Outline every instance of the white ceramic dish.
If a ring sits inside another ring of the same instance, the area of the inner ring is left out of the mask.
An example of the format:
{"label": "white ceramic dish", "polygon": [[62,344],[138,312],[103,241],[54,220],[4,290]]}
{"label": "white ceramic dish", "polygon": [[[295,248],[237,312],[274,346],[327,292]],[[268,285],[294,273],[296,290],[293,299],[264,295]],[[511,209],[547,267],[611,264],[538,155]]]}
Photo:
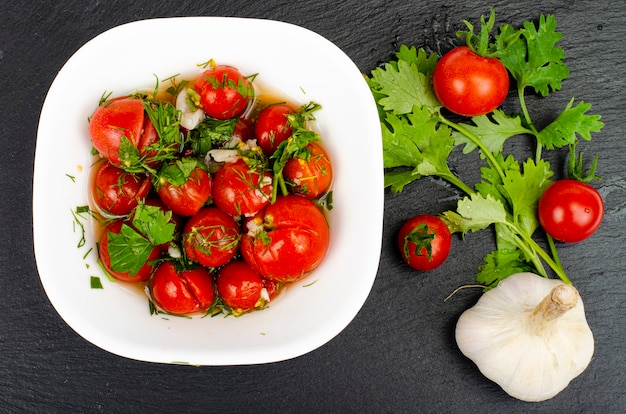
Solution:
{"label": "white ceramic dish", "polygon": [[[35,157],[33,211],[35,253],[41,281],[50,301],[63,319],[83,338],[112,353],[138,360],[166,363],[185,363],[197,365],[229,365],[266,363],[294,358],[320,347],[341,332],[357,314],[369,294],[377,272],[381,245],[383,210],[382,146],[377,112],[368,88],[357,67],[340,49],[319,35],[297,26],[268,20],[210,17],[186,17],[138,21],[114,28],[92,39],[73,55],[58,74],[49,91],[41,112]],[[211,59],[238,67],[245,73],[258,73],[260,81],[299,103],[315,101],[324,107],[317,114],[317,126],[335,167],[334,208],[331,212],[331,249],[323,264],[309,277],[293,286],[268,309],[239,317],[189,318],[154,316],[149,315],[146,298],[107,279],[98,267],[94,232],[86,226],[86,246],[77,248],[81,233],[71,213],[78,206],[87,205],[91,145],[87,133],[88,119],[105,90],[120,95],[153,84],[156,76],[160,79],[195,69],[197,64]],[[99,276],[104,289],[90,289],[90,276]]]}

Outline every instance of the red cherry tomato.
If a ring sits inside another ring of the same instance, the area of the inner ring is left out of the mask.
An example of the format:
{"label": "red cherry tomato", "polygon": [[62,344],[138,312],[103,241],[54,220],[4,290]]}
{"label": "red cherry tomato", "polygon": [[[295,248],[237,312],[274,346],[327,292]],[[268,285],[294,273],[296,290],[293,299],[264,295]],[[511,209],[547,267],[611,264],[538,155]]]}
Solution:
{"label": "red cherry tomato", "polygon": [[111,266],[111,259],[109,251],[109,233],[119,234],[124,223],[122,220],[117,220],[108,226],[105,230],[100,240],[99,247],[99,254],[101,262],[105,269],[114,277],[119,280],[127,282],[139,282],[147,280],[150,278],[155,268],[154,262],[161,257],[161,251],[158,247],[154,247],[151,251],[147,261],[136,274],[130,274],[130,272],[125,272],[114,270]]}
{"label": "red cherry tomato", "polygon": [[475,116],[487,114],[500,106],[508,94],[509,82],[508,72],[504,66],[498,59],[479,56],[466,46],[462,46],[453,49],[444,55],[437,63],[433,72],[433,85],[436,96],[444,107],[457,114],[465,116]]}
{"label": "red cherry tomato", "polygon": [[[140,99],[128,98],[119,98],[107,102],[97,107],[90,120],[89,126],[89,130],[92,143],[95,148],[102,156],[113,164],[118,166],[127,165],[128,160],[120,159],[119,149],[122,137],[126,137],[134,147],[141,150],[145,144],[142,140],[145,127],[145,115],[143,103]],[[153,138],[148,138],[148,142]]]}
{"label": "red cherry tomato", "polygon": [[159,265],[151,281],[150,288],[152,299],[159,308],[169,313],[181,315],[201,311],[206,311],[213,303],[215,299],[215,291],[212,277],[208,270],[202,267],[198,267],[190,270],[177,270],[175,265],[171,262],[165,261]]}
{"label": "red cherry tomato", "polygon": [[538,215],[540,223],[546,232],[555,239],[564,242],[577,242],[587,239],[600,227],[604,214],[604,204],[601,196],[594,187],[576,180],[565,179],[557,181],[549,186],[541,197],[538,206]]}
{"label": "red cherry tomato", "polygon": [[269,172],[261,171],[248,165],[241,159],[233,163],[227,163],[218,170],[213,179],[213,201],[218,208],[227,213],[233,216],[238,216],[243,215],[250,216],[255,214],[268,204],[272,193],[272,178]]}
{"label": "red cherry tomato", "polygon": [[325,151],[316,143],[310,143],[305,147],[311,151],[307,159],[297,157],[288,160],[283,170],[283,175],[286,181],[290,184],[289,188],[291,192],[299,194],[309,198],[317,198],[329,189],[332,179],[332,167],[329,159]]}
{"label": "red cherry tomato", "polygon": [[205,113],[212,118],[223,120],[233,118],[239,116],[244,112],[254,95],[253,89],[249,80],[247,79],[235,68],[228,66],[221,65],[207,70],[200,75],[196,80],[195,85],[195,89],[200,96],[200,102]]}
{"label": "red cherry tomato", "polygon": [[277,282],[290,282],[300,279],[316,268],[321,263],[327,252],[329,245],[329,231],[325,216],[313,202],[306,198],[295,195],[279,196],[274,204],[270,204],[255,217],[247,220],[246,225],[247,232],[242,236],[241,245],[241,251],[243,258],[247,262],[265,278]]}
{"label": "red cherry tomato", "polygon": [[233,217],[214,207],[205,207],[187,221],[183,233],[183,246],[188,258],[207,267],[218,267],[224,265],[232,259],[238,250],[240,238],[240,229]]}
{"label": "red cherry tomato", "polygon": [[197,213],[207,201],[211,195],[212,191],[212,178],[203,168],[196,166],[184,180],[183,184],[174,184],[170,181],[164,179],[162,184],[157,191],[160,198],[167,207],[175,213],[184,216],[191,216]]}
{"label": "red cherry tomato", "polygon": [[267,299],[262,297],[262,293],[265,286],[263,280],[260,275],[245,262],[241,261],[234,261],[229,263],[220,269],[216,281],[217,291],[224,303],[236,313],[240,313],[254,309],[264,307]]}
{"label": "red cherry tomato", "polygon": [[435,269],[445,262],[449,254],[451,247],[451,235],[447,226],[442,220],[435,216],[429,215],[418,215],[409,219],[402,225],[398,234],[398,247],[401,253],[403,260],[411,267],[417,270],[424,271]]}
{"label": "red cherry tomato", "polygon": [[274,153],[281,142],[292,136],[292,129],[287,117],[296,111],[288,105],[284,104],[276,104],[264,108],[259,114],[254,126],[254,135],[259,145],[265,154],[270,155]]}
{"label": "red cherry tomato", "polygon": [[121,216],[129,214],[138,204],[140,200],[145,199],[151,187],[150,179],[145,176],[133,174],[127,172],[115,166],[109,162],[105,161],[98,169],[94,181],[94,186],[92,193],[94,201],[103,212],[116,216]]}

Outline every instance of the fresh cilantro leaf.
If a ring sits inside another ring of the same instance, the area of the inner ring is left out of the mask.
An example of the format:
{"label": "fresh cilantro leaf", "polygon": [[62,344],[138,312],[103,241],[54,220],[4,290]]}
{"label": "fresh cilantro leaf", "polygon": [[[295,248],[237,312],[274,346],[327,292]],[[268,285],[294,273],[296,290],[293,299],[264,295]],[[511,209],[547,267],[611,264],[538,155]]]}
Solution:
{"label": "fresh cilantro leaf", "polygon": [[[414,106],[429,108],[431,112],[436,112],[441,106],[435,95],[430,82],[430,77],[419,69],[429,67],[430,63],[419,64],[414,62],[412,63],[404,60],[400,60],[393,64],[387,63],[381,68],[374,69],[372,73],[370,85],[374,85],[375,92],[383,96],[378,101],[379,105],[386,111],[396,114],[406,114],[411,112]],[[422,61],[426,59],[423,53],[416,56]]]}
{"label": "fresh cilantro leaf", "polygon": [[391,192],[395,194],[403,191],[404,187],[405,186],[418,179],[422,177],[411,170],[393,170],[391,171],[387,171],[384,176],[384,188],[390,187]]}
{"label": "fresh cilantro leaf", "polygon": [[[529,134],[533,132],[522,126],[520,116],[509,116],[500,110],[496,110],[490,115],[484,115],[471,118],[474,125],[464,125],[465,129],[481,140],[487,149],[494,154],[498,154],[502,152],[504,143],[508,138],[522,134]],[[465,135],[455,131],[454,136],[456,145],[465,145],[463,153],[468,154],[478,147],[477,145]]]}
{"label": "fresh cilantro leaf", "polygon": [[413,46],[409,48],[407,45],[401,45],[399,50],[396,54],[398,61],[404,61],[411,65],[414,65],[420,73],[427,74],[431,73],[434,69],[438,60],[438,56],[434,53],[429,55],[423,48],[417,49]]}
{"label": "fresh cilantro leaf", "polygon": [[575,106],[573,106],[574,99],[571,99],[564,109],[553,122],[540,131],[537,137],[539,143],[549,149],[559,148],[567,145],[576,143],[579,136],[588,141],[591,140],[590,132],[599,132],[604,125],[600,120],[600,115],[585,115],[590,108],[591,104],[580,102]]}
{"label": "fresh cilantro leaf", "polygon": [[133,226],[142,234],[155,246],[173,241],[176,225],[171,221],[172,216],[172,212],[163,210],[157,206],[152,206],[141,203],[135,208],[133,219]]}
{"label": "fresh cilantro leaf", "polygon": [[556,32],[556,18],[552,15],[540,15],[538,28],[531,22],[525,22],[523,28],[519,30],[520,36],[516,38],[516,30],[510,24],[503,25],[497,37],[500,44],[508,44],[499,56],[501,61],[514,77],[520,90],[530,87],[543,96],[547,96],[551,90],[555,91],[561,89],[561,82],[569,76],[569,70],[563,62],[564,54],[563,49],[555,45],[562,37],[561,32]]}
{"label": "fresh cilantro leaf", "polygon": [[474,232],[480,230],[487,228],[489,225],[497,223],[507,223],[507,213],[502,203],[489,195],[486,197],[476,193],[463,199],[458,202],[456,212],[452,211],[447,211],[443,213],[441,218],[445,221],[452,233],[460,232],[464,234],[470,231]]}
{"label": "fresh cilantro leaf", "polygon": [[[386,168],[403,167],[413,167],[412,175],[414,180],[424,176],[438,176],[456,184],[467,192],[471,192],[451,171],[447,163],[448,158],[454,146],[454,141],[451,135],[451,130],[447,126],[440,124],[430,116],[427,108],[420,108],[416,106],[411,113],[399,116],[388,113],[385,122],[381,125],[383,141],[383,152],[384,164]],[[407,183],[408,175],[403,174],[401,188]],[[399,187],[400,182],[396,182],[392,191],[396,191]]]}
{"label": "fresh cilantro leaf", "polygon": [[528,235],[532,235],[539,225],[536,212],[538,203],[544,191],[552,182],[550,179],[554,173],[550,170],[550,164],[542,159],[536,166],[532,159],[528,159],[523,165],[523,171],[516,169],[507,171],[503,181],[502,189],[510,203],[512,210],[513,221]]}
{"label": "fresh cilantro leaf", "polygon": [[534,271],[523,259],[519,250],[511,250],[499,249],[493,251],[484,258],[484,263],[479,268],[479,272],[476,276],[476,281],[490,288],[495,287],[500,281],[513,274],[521,272]]}
{"label": "fresh cilantro leaf", "polygon": [[108,232],[108,247],[111,263],[111,269],[115,271],[124,273],[128,272],[132,276],[137,274],[148,259],[154,246],[148,239],[126,224],[122,224],[119,235],[112,232]]}
{"label": "fresh cilantro leaf", "polygon": [[185,157],[177,160],[175,162],[165,165],[158,176],[161,183],[165,181],[169,182],[174,186],[180,186],[184,185],[195,168],[200,165],[197,159],[189,157]]}

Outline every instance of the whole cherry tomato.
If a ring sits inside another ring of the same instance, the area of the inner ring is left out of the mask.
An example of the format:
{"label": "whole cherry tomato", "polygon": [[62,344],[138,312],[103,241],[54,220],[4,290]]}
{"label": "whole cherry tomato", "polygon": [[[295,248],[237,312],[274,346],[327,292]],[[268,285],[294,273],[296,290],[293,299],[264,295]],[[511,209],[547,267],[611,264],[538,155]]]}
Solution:
{"label": "whole cherry tomato", "polygon": [[[120,150],[120,143],[125,136],[133,147],[141,151],[146,144],[155,140],[151,132],[144,139],[143,135],[146,128],[146,122],[151,123],[145,113],[143,101],[135,98],[118,98],[106,102],[97,107],[90,119],[89,126],[90,138],[95,149],[106,159],[116,166],[130,166],[131,161],[126,152]],[[155,131],[152,127],[149,131]]]}
{"label": "whole cherry tomato", "polygon": [[461,46],[453,49],[444,55],[436,64],[432,78],[435,94],[444,107],[457,114],[465,116],[475,116],[487,114],[500,106],[508,94],[509,82],[509,76],[505,67],[498,59],[479,56],[467,46]]}
{"label": "whole cherry tomato", "polygon": [[159,185],[157,191],[160,198],[167,207],[175,213],[184,216],[191,216],[197,213],[210,198],[212,191],[212,178],[196,160],[179,160],[169,165],[164,169],[159,178]]}
{"label": "whole cherry tomato", "polygon": [[235,162],[224,164],[213,177],[213,203],[223,211],[233,216],[238,216],[243,215],[250,216],[255,214],[269,203],[272,192],[272,177],[270,173],[251,166],[247,165],[244,160],[240,159]]}
{"label": "whole cherry tomato", "polygon": [[165,261],[159,265],[154,274],[150,284],[150,290],[152,299],[157,306],[168,313],[182,315],[200,311],[205,311],[209,309],[215,300],[215,290],[212,276],[207,269],[200,267],[187,270],[178,270],[175,264],[169,261]]}
{"label": "whole cherry tomato", "polygon": [[232,259],[238,250],[240,239],[240,232],[239,225],[234,221],[233,217],[214,207],[205,207],[187,221],[183,233],[183,247],[189,259],[208,267],[218,267],[224,265]]}
{"label": "whole cherry tomato", "polygon": [[288,105],[284,104],[276,104],[264,108],[259,114],[254,126],[254,135],[259,145],[265,154],[270,155],[274,153],[281,142],[292,136],[292,129],[288,119],[289,114],[295,113],[295,110]]}
{"label": "whole cherry tomato", "polygon": [[95,202],[102,211],[102,212],[117,216],[127,215],[138,205],[139,201],[146,198],[151,188],[150,179],[143,175],[133,174],[127,172],[122,169],[115,166],[108,161],[104,161],[98,168],[94,181],[94,187],[91,193]]}
{"label": "whole cherry tomato", "polygon": [[435,269],[445,262],[451,249],[451,235],[447,226],[442,220],[435,216],[429,215],[417,215],[404,222],[400,229],[397,240],[399,250],[404,261],[411,267],[417,270],[424,271]]}
{"label": "whole cherry tomato", "polygon": [[220,65],[209,69],[205,71],[196,79],[195,88],[200,97],[200,103],[205,113],[212,118],[223,120],[233,118],[239,116],[243,113],[254,96],[254,90],[249,80],[241,74],[239,70],[230,66]]}
{"label": "whole cherry tomato", "polygon": [[329,231],[326,219],[321,210],[307,198],[296,195],[278,196],[275,203],[267,206],[253,218],[248,219],[245,224],[248,231],[242,236],[241,245],[241,251],[243,258],[247,262],[265,278],[277,282],[290,282],[300,279],[319,266],[326,254],[329,246]]}
{"label": "whole cherry tomato", "polygon": [[101,237],[99,245],[99,254],[100,260],[105,269],[114,277],[119,280],[127,282],[141,282],[149,279],[154,271],[156,260],[160,259],[161,251],[157,246],[152,248],[147,259],[140,268],[138,272],[134,273],[130,271],[121,270],[112,265],[111,257],[117,257],[117,255],[111,252],[112,248],[109,245],[109,236],[111,233],[120,234],[123,225],[127,225],[123,220],[118,220],[107,226]]}
{"label": "whole cherry tomato", "polygon": [[577,242],[587,239],[600,227],[604,214],[604,204],[601,196],[595,188],[588,184],[573,179],[563,179],[555,182],[548,187],[540,199],[538,206],[538,215],[540,223],[546,232],[555,239],[564,242]]}
{"label": "whole cherry tomato", "polygon": [[283,170],[283,175],[289,184],[289,191],[302,195],[308,198],[317,198],[328,190],[332,181],[332,167],[329,159],[325,151],[315,142],[304,147],[310,151],[306,158],[295,157],[288,160]]}
{"label": "whole cherry tomato", "polygon": [[235,314],[239,314],[257,308],[263,308],[269,298],[263,296],[264,282],[260,275],[245,262],[237,260],[229,263],[219,270],[216,280],[217,291],[223,302],[227,306],[232,309]]}

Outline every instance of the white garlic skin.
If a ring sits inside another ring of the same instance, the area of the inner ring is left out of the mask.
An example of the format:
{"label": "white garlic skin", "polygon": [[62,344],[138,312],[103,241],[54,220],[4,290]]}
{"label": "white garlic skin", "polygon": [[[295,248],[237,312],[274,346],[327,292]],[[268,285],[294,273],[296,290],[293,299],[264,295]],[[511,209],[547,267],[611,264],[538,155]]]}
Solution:
{"label": "white garlic skin", "polygon": [[577,301],[575,305],[554,321],[542,324],[541,329],[532,317],[533,311],[555,286],[565,284],[559,280],[545,278],[532,273],[518,273],[505,279],[495,288],[483,294],[475,306],[465,311],[457,323],[455,335],[460,351],[477,365],[483,375],[495,382],[508,394],[523,401],[538,402],[552,398],[566,387],[570,381],[584,371],[590,362],[594,351],[594,339],[585,317],[583,303],[576,290]]}

